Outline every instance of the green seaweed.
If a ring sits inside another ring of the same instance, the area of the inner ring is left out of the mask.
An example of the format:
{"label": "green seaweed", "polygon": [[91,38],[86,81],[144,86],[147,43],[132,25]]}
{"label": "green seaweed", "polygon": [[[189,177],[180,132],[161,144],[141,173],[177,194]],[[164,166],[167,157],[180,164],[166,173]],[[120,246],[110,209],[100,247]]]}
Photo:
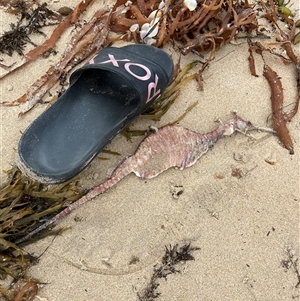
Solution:
{"label": "green seaweed", "polygon": [[[37,258],[24,252],[21,247],[13,243],[18,239],[41,224],[43,218],[49,218],[59,212],[65,205],[75,201],[82,196],[85,192],[80,190],[77,185],[77,181],[73,179],[63,184],[52,187],[34,181],[23,175],[17,167],[14,167],[7,172],[7,181],[0,189],[0,276],[3,280],[8,275],[16,282],[19,280],[28,281],[27,275],[27,271],[29,267],[37,262]],[[25,241],[22,246],[48,235],[56,235],[63,230],[54,231],[50,228],[43,232],[33,240]],[[5,295],[5,291],[0,291],[0,293]]]}

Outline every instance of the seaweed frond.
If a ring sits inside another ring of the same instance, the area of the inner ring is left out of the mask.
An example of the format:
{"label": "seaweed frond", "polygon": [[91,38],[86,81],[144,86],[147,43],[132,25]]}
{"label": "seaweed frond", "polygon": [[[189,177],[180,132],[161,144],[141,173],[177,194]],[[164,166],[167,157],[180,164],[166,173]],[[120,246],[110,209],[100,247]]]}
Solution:
{"label": "seaweed frond", "polygon": [[[85,193],[79,189],[76,181],[71,181],[52,187],[31,180],[22,174],[18,168],[15,167],[7,172],[8,176],[7,182],[0,188],[0,275],[4,278],[8,275],[14,279],[19,278],[24,278],[26,273],[24,271],[37,260],[29,254],[25,254],[14,242],[36,228],[47,219],[58,213],[63,207],[81,197]],[[42,236],[58,233],[48,229],[42,233]],[[33,240],[24,241],[24,245],[33,242]],[[39,235],[36,240],[42,238]]]}
{"label": "seaweed frond", "polygon": [[19,15],[19,19],[16,24],[11,23],[10,25],[11,29],[3,34],[0,38],[0,52],[7,55],[12,56],[14,52],[19,53],[17,54],[22,55],[26,45],[29,43],[36,47],[37,45],[31,40],[30,36],[32,33],[36,33],[46,35],[40,30],[45,26],[56,24],[63,18],[60,15],[47,8],[47,4],[45,3],[41,5],[38,4],[36,8],[32,8],[31,6],[27,4],[23,1],[20,0],[11,6],[15,14]]}

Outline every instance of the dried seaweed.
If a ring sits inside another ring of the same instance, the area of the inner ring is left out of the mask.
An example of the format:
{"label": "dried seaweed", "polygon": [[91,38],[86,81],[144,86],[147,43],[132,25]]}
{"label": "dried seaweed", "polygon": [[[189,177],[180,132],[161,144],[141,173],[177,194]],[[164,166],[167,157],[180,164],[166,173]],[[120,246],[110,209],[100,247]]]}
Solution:
{"label": "dried seaweed", "polygon": [[[119,32],[124,34],[123,38],[128,40],[134,38],[130,33],[130,27],[135,24],[141,26],[152,19],[150,15],[154,10],[158,10],[157,15],[160,16],[156,26],[159,27],[157,35],[150,42],[156,46],[161,47],[169,41],[174,40],[183,43],[183,47],[182,51],[185,55],[194,49],[200,52],[211,50],[229,42],[243,26],[247,26],[247,30],[251,31],[257,27],[256,16],[252,8],[248,5],[242,5],[239,1],[229,0],[201,0],[198,4],[195,10],[191,11],[185,5],[183,0],[177,1],[167,1],[163,7],[159,8],[161,1],[154,0],[150,1],[132,1],[124,10],[123,1],[118,1],[114,9],[115,11],[112,16],[111,27],[115,32]],[[143,11],[139,8],[143,2]],[[142,42],[141,36],[139,41]]]}
{"label": "dried seaweed", "polygon": [[271,99],[272,109],[273,123],[273,127],[276,132],[279,139],[282,142],[283,146],[289,150],[290,154],[294,154],[294,149],[292,140],[287,127],[288,115],[283,112],[283,100],[284,100],[282,83],[276,72],[270,68],[266,63],[264,69],[263,75],[267,80],[270,86],[271,90]]}
{"label": "dried seaweed", "polygon": [[[296,27],[296,23],[291,19],[286,19],[288,27],[287,26],[288,31],[284,31],[278,24],[278,20],[276,6],[273,0],[270,0],[270,7],[266,6],[268,5],[262,1],[260,2],[266,12],[264,16],[267,20],[268,19],[278,32],[277,33],[278,36],[281,37],[281,41],[269,42],[264,45],[260,44],[260,48],[268,51],[283,58],[285,62],[289,62],[285,58],[278,54],[273,50],[274,46],[281,46],[285,51],[288,58],[290,62],[297,64],[298,60],[294,52],[292,44],[293,39],[295,35]],[[276,2],[277,5],[280,2]]]}
{"label": "dried seaweed", "polygon": [[250,42],[249,53],[250,53],[249,60],[250,71],[252,75],[256,76],[255,64],[253,54],[254,51],[259,54],[263,58],[264,64],[263,75],[266,79],[270,87],[271,93],[271,105],[272,111],[273,127],[280,141],[285,148],[289,150],[290,154],[294,154],[294,149],[293,142],[288,129],[287,125],[297,113],[298,111],[300,99],[300,63],[296,64],[297,78],[296,77],[297,87],[297,98],[293,109],[288,112],[284,112],[283,108],[284,98],[283,88],[281,80],[277,73],[269,66],[266,63],[263,56],[263,51],[270,51],[261,44],[251,44]]}
{"label": "dried seaweed", "polygon": [[11,30],[4,33],[0,38],[0,52],[6,54],[10,56],[15,52],[16,52],[20,55],[24,54],[23,53],[24,48],[27,43],[31,43],[32,45],[36,46],[30,39],[26,30],[27,29],[23,27],[25,26],[20,26],[18,22],[18,25],[10,24]]}
{"label": "dried seaweed", "polygon": [[25,94],[13,102],[11,103],[1,103],[8,106],[17,105],[22,103],[26,103],[26,108],[19,114],[21,115],[27,112],[34,107],[35,104],[40,100],[68,69],[71,69],[95,52],[103,48],[109,29],[108,27],[109,23],[109,18],[106,14],[108,9],[104,8],[96,12],[89,22],[84,25],[79,32],[76,33],[71,42],[67,47],[59,63],[54,66],[51,66],[44,75],[33,84]]}
{"label": "dried seaweed", "polygon": [[[47,185],[36,182],[26,177],[15,167],[9,171],[9,181],[0,189],[0,237],[12,241],[23,235],[39,224],[44,216],[53,215],[65,205],[79,198],[83,193],[78,190],[77,182],[71,183],[71,180],[62,184],[52,187],[47,187]],[[8,249],[7,246],[2,244],[2,249]]]}
{"label": "dried seaweed", "polygon": [[159,113],[165,106],[169,106],[168,103],[173,100],[169,100],[173,95],[180,91],[181,88],[190,80],[194,78],[195,78],[196,74],[192,74],[188,76],[186,76],[188,72],[198,64],[198,60],[188,64],[181,70],[173,81],[166,89],[162,96],[156,99],[154,103],[143,113],[143,117],[147,117],[147,116],[153,120],[160,120],[161,115],[163,114]]}
{"label": "dried seaweed", "polygon": [[145,1],[131,1],[128,5],[124,7],[124,1],[117,1],[111,20],[111,29],[122,34],[121,39],[138,43],[152,44],[158,47],[162,47],[171,40],[180,43],[179,47],[182,54],[186,55],[192,51],[199,53],[204,52],[211,52],[206,62],[199,71],[199,80],[202,73],[209,62],[214,58],[216,50],[234,39],[239,31],[244,30],[251,32],[257,28],[256,14],[251,6],[235,0],[203,0],[197,1],[197,7],[191,11],[185,4],[183,0],[177,1],[172,0],[164,2],[155,0]]}
{"label": "dried seaweed", "polygon": [[61,17],[60,15],[47,8],[46,3],[40,5],[36,2],[38,4],[36,8],[33,9],[30,5],[28,5],[23,1],[19,0],[12,6],[17,12],[21,16],[16,24],[10,24],[11,30],[4,33],[0,38],[0,52],[6,54],[10,56],[16,51],[19,55],[23,55],[24,48],[27,43],[37,46],[30,38],[30,34],[35,33],[45,35],[41,30],[44,26],[52,25],[60,21]]}
{"label": "dried seaweed", "polygon": [[[274,70],[264,62],[263,74],[266,79],[267,80],[271,90],[271,102],[273,123],[273,127],[279,139],[285,148],[289,150],[290,154],[294,154],[294,149],[293,142],[288,129],[287,124],[294,116],[298,110],[300,100],[299,65],[298,59],[293,49],[293,41],[297,24],[292,18],[292,13],[286,7],[287,3],[282,0],[275,1],[271,0],[268,7],[266,3],[260,1],[266,12],[265,17],[270,21],[282,41],[276,42],[269,42],[264,45],[260,42],[255,42],[249,41],[249,65],[251,74],[257,76],[255,68],[255,64],[253,54],[255,52],[262,56],[264,61],[263,52],[266,51],[277,56],[285,63],[291,63],[296,66],[297,74],[297,85],[298,95],[293,109],[289,112],[284,112],[283,110],[284,96],[282,83],[280,78]],[[285,17],[284,19],[288,26],[288,31],[284,31],[278,24],[278,11]],[[276,51],[277,49],[273,46],[278,46],[283,48],[286,55],[282,55]]]}
{"label": "dried seaweed", "polygon": [[191,252],[196,251],[201,249],[197,247],[193,247],[189,244],[186,244],[180,247],[177,243],[174,246],[166,247],[164,256],[162,257],[161,264],[158,264],[153,267],[153,273],[149,282],[146,288],[141,292],[137,294],[138,300],[143,301],[152,301],[157,298],[158,298],[160,294],[157,290],[159,286],[159,280],[163,278],[167,280],[167,276],[171,274],[180,273],[180,269],[176,266],[180,263],[188,261],[195,260],[195,259]]}
{"label": "dried seaweed", "polygon": [[36,47],[30,51],[26,54],[24,56],[19,62],[17,62],[10,66],[6,66],[2,64],[0,65],[7,71],[2,74],[0,78],[3,78],[8,75],[13,71],[30,62],[37,58],[54,47],[57,41],[61,36],[62,34],[70,25],[75,23],[80,15],[87,7],[93,0],[87,0],[79,3],[72,13],[67,16],[54,30],[52,34],[49,39],[48,39],[42,44]]}
{"label": "dried seaweed", "polygon": [[221,138],[232,135],[234,132],[238,131],[246,133],[251,130],[272,131],[272,130],[257,127],[235,115],[233,119],[221,124],[218,128],[211,132],[205,134],[201,134],[185,128],[177,126],[167,126],[157,129],[143,140],[137,149],[134,155],[128,157],[116,167],[110,178],[100,185],[93,188],[81,198],[64,209],[64,210],[24,237],[16,241],[17,244],[27,240],[34,235],[38,233],[54,223],[82,205],[108,190],[129,174],[133,173],[137,176],[143,179],[150,179],[158,175],[171,167],[177,167],[182,170],[195,164],[197,160],[209,151],[216,143]]}

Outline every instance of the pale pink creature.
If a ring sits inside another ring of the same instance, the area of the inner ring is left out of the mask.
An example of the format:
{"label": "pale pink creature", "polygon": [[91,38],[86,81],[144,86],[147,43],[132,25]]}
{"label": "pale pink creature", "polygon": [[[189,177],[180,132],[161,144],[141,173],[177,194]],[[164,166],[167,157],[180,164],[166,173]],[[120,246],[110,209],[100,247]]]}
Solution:
{"label": "pale pink creature", "polygon": [[214,146],[219,139],[231,135],[237,131],[245,133],[252,130],[257,130],[273,132],[271,129],[259,128],[244,120],[235,114],[234,118],[220,124],[218,128],[206,134],[201,134],[185,128],[177,126],[167,126],[157,129],[143,140],[137,149],[135,154],[124,159],[116,168],[109,179],[98,186],[94,187],[85,195],[75,202],[68,206],[62,211],[39,227],[22,238],[16,241],[16,243],[22,242],[34,235],[65,216],[85,203],[106,191],[113,186],[130,173],[134,173],[143,179],[149,179],[158,175],[171,167],[177,167],[183,169],[191,166],[203,155]]}

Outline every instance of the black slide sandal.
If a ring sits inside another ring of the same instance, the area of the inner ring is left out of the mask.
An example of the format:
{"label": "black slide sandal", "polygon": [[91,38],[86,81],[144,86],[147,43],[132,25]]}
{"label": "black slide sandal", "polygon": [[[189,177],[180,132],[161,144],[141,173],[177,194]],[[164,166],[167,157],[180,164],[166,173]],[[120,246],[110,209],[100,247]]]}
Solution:
{"label": "black slide sandal", "polygon": [[20,169],[28,176],[37,181],[51,184],[62,183],[73,177],[83,170],[104,147],[125,127],[140,115],[158,96],[162,94],[172,78],[174,66],[172,60],[168,54],[162,50],[149,45],[131,45],[120,48],[109,47],[102,50],[84,66],[73,73],[70,79],[70,87],[53,105],[36,119],[26,130],[20,139],[16,161]]}

